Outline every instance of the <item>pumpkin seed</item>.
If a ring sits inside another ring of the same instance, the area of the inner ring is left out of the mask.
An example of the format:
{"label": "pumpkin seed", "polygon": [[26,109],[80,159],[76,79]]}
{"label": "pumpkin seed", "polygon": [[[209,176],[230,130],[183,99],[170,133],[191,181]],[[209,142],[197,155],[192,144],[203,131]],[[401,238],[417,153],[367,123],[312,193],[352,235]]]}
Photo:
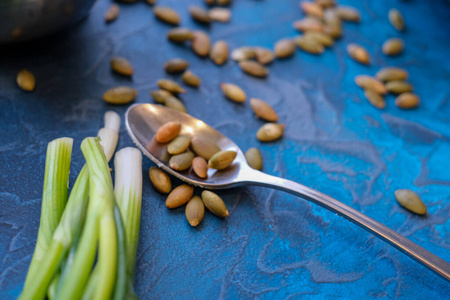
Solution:
{"label": "pumpkin seed", "polygon": [[208,11],[207,11],[201,7],[197,6],[190,6],[189,8],[189,12],[192,18],[196,21],[202,23],[208,24],[211,22],[211,18],[209,16]]}
{"label": "pumpkin seed", "polygon": [[231,13],[230,9],[217,7],[218,8],[213,8],[209,10],[208,14],[210,19],[216,21],[226,23],[227,21],[228,23],[231,18]]}
{"label": "pumpkin seed", "polygon": [[118,17],[120,10],[119,6],[116,4],[111,4],[107,11],[106,12],[104,16],[106,22],[108,22],[108,23],[113,21]]}
{"label": "pumpkin seed", "polygon": [[342,35],[342,26],[337,24],[327,24],[324,29],[324,33],[328,34],[329,35],[335,39],[340,38]]}
{"label": "pumpkin seed", "polygon": [[395,80],[404,80],[408,78],[408,72],[405,70],[400,68],[394,67],[387,67],[378,71],[375,76],[380,80],[385,82]]}
{"label": "pumpkin seed", "polygon": [[111,104],[126,104],[134,100],[138,92],[138,91],[132,88],[124,86],[121,86],[110,89],[103,94],[103,100]]}
{"label": "pumpkin seed", "polygon": [[347,45],[347,52],[351,58],[360,63],[366,65],[370,64],[370,58],[368,53],[366,49],[361,46],[360,45],[351,43]]}
{"label": "pumpkin seed", "polygon": [[316,0],[315,2],[319,4],[322,8],[325,8],[334,7],[336,4],[335,0]]}
{"label": "pumpkin seed", "polygon": [[379,109],[384,109],[386,105],[386,103],[383,97],[379,94],[372,90],[365,90],[364,93],[365,96],[370,103],[374,106]]}
{"label": "pumpkin seed", "polygon": [[427,208],[419,196],[414,192],[410,190],[406,189],[399,189],[395,191],[395,197],[399,204],[410,211],[417,214],[421,215],[425,215],[427,212]]}
{"label": "pumpkin seed", "polygon": [[225,96],[229,99],[235,102],[242,103],[246,101],[246,97],[247,97],[244,91],[238,86],[234,84],[228,83],[222,83],[220,86]]}
{"label": "pumpkin seed", "polygon": [[164,104],[167,98],[172,97],[174,96],[169,92],[165,90],[153,90],[155,91],[151,91],[150,94],[157,103]]}
{"label": "pumpkin seed", "polygon": [[266,64],[270,63],[274,60],[275,56],[273,52],[269,49],[261,47],[256,47],[254,48],[256,59],[260,64]]}
{"label": "pumpkin seed", "polygon": [[186,218],[189,224],[193,227],[195,227],[200,224],[203,219],[205,211],[205,207],[200,197],[196,196],[193,196],[188,202],[186,206],[185,213]]}
{"label": "pumpkin seed", "polygon": [[402,15],[399,10],[393,8],[389,10],[388,17],[390,22],[396,30],[401,31],[403,31],[405,28],[404,20]]}
{"label": "pumpkin seed", "polygon": [[265,77],[269,74],[269,70],[266,68],[261,64],[255,61],[240,61],[239,64],[241,70],[250,75],[257,77]]}
{"label": "pumpkin seed", "polygon": [[229,52],[227,43],[222,40],[220,40],[215,43],[214,44],[212,48],[210,53],[210,57],[213,62],[218,65],[221,65],[227,62],[228,58],[228,52]]}
{"label": "pumpkin seed", "polygon": [[208,168],[219,170],[222,170],[227,168],[232,164],[234,159],[236,158],[237,152],[232,150],[222,150],[213,155],[208,161]]}
{"label": "pumpkin seed", "polygon": [[318,42],[314,39],[310,38],[308,38],[305,36],[302,36],[295,38],[295,42],[298,47],[304,51],[313,54],[320,54],[324,52],[324,46]]}
{"label": "pumpkin seed", "polygon": [[398,38],[391,38],[384,42],[383,46],[382,47],[382,52],[386,55],[392,56],[397,55],[403,52],[404,46],[404,44],[402,40]]}
{"label": "pumpkin seed", "polygon": [[212,212],[216,216],[224,218],[229,216],[229,213],[224,202],[221,197],[220,197],[216,194],[210,191],[204,190],[201,195],[202,200],[207,209]]}
{"label": "pumpkin seed", "polygon": [[413,91],[413,86],[409,83],[404,81],[400,81],[394,80],[396,81],[390,81],[386,83],[386,87],[388,91],[394,94],[400,94]]}
{"label": "pumpkin seed", "polygon": [[181,112],[186,113],[186,109],[184,105],[179,99],[174,96],[172,96],[165,99],[164,104],[165,106],[176,110]]}
{"label": "pumpkin seed", "polygon": [[170,193],[166,199],[166,207],[170,209],[173,209],[181,206],[185,204],[193,197],[194,187],[184,184],[177,187]]}
{"label": "pumpkin seed", "polygon": [[177,83],[171,80],[167,79],[161,79],[157,81],[157,85],[162,89],[163,89],[172,93],[186,93],[186,91]]}
{"label": "pumpkin seed", "polygon": [[267,123],[260,127],[256,134],[257,139],[262,142],[269,142],[274,141],[282,137],[285,128],[285,124],[269,123]]}
{"label": "pumpkin seed", "polygon": [[170,30],[167,35],[168,40],[172,42],[178,43],[182,43],[188,41],[190,41],[194,39],[194,35],[192,31],[191,30],[186,28],[179,27]]}
{"label": "pumpkin seed", "polygon": [[201,81],[201,79],[189,70],[186,70],[181,77],[181,78],[185,84],[186,84],[193,87],[197,87],[200,85]]}
{"label": "pumpkin seed", "polygon": [[167,61],[164,65],[166,72],[171,73],[179,73],[184,71],[189,67],[189,63],[186,60],[178,58],[174,58]]}
{"label": "pumpkin seed", "polygon": [[332,37],[328,34],[323,32],[317,32],[309,31],[311,32],[306,32],[304,35],[306,39],[314,40],[316,42],[326,47],[329,47],[333,45],[334,41]]}
{"label": "pumpkin seed", "polygon": [[262,168],[262,157],[260,151],[256,148],[250,148],[245,152],[245,156],[246,160],[250,167],[257,170],[261,170]]}
{"label": "pumpkin seed", "polygon": [[231,2],[231,0],[216,0],[217,5],[222,6],[226,6],[230,4]]}
{"label": "pumpkin seed", "polygon": [[260,99],[256,98],[251,98],[250,100],[250,104],[252,109],[257,116],[265,121],[274,122],[278,121],[278,116],[274,109],[268,104],[264,101]]}
{"label": "pumpkin seed", "polygon": [[174,155],[179,154],[187,150],[190,144],[190,137],[185,135],[179,135],[173,139],[168,145],[167,148],[167,152],[170,154]]}
{"label": "pumpkin seed", "polygon": [[131,64],[126,58],[122,57],[115,57],[111,58],[110,63],[112,70],[122,75],[127,76],[132,76],[134,72],[133,68]]}
{"label": "pumpkin seed", "polygon": [[209,54],[211,46],[211,42],[209,37],[205,32],[201,31],[195,31],[194,34],[194,39],[192,43],[193,52],[202,57],[208,56],[207,55]]}
{"label": "pumpkin seed", "polygon": [[277,41],[274,47],[274,52],[276,57],[279,58],[285,58],[289,57],[293,55],[295,51],[295,42],[290,39],[282,39],[278,41]]}
{"label": "pumpkin seed", "polygon": [[174,10],[168,7],[162,6],[158,6],[153,9],[154,14],[157,18],[166,23],[173,25],[178,25],[180,22],[180,18],[177,12]]}
{"label": "pumpkin seed", "polygon": [[147,3],[151,5],[152,5],[156,4],[157,0],[146,0]]}
{"label": "pumpkin seed", "polygon": [[170,192],[172,188],[172,184],[169,176],[163,171],[157,167],[151,167],[149,170],[149,175],[151,182],[155,189],[161,193],[166,194]]}
{"label": "pumpkin seed", "polygon": [[168,122],[162,125],[157,131],[155,136],[158,143],[165,143],[169,142],[179,135],[179,133],[181,129],[181,123],[171,121],[173,122]]}
{"label": "pumpkin seed", "polygon": [[202,178],[206,178],[207,176],[208,165],[207,161],[203,158],[199,156],[198,156],[196,157],[195,157],[192,163],[192,167],[194,172],[198,177]]}
{"label": "pumpkin seed", "polygon": [[231,58],[235,61],[239,61],[252,59],[254,58],[256,54],[253,48],[251,47],[242,47],[237,49],[236,49],[231,52]]}
{"label": "pumpkin seed", "polygon": [[16,80],[17,83],[20,88],[26,91],[33,91],[35,87],[36,83],[36,81],[34,75],[29,70],[23,69],[18,74]]}
{"label": "pumpkin seed", "polygon": [[383,95],[387,93],[387,89],[385,85],[382,82],[375,78],[371,76],[365,75],[359,75],[354,78],[356,84],[360,87],[367,90],[371,90],[379,94]]}
{"label": "pumpkin seed", "polygon": [[332,9],[326,9],[324,12],[323,20],[326,25],[332,25],[330,24],[338,25],[340,28],[342,25],[342,21],[338,14],[336,9],[334,8],[330,8]]}
{"label": "pumpkin seed", "polygon": [[216,0],[204,0],[205,4],[209,5],[210,6],[215,4],[216,2]]}
{"label": "pumpkin seed", "polygon": [[316,18],[312,17],[306,17],[306,18],[298,20],[293,23],[293,27],[297,30],[302,32],[311,31],[316,31],[323,32],[324,30],[324,25],[322,21]]}
{"label": "pumpkin seed", "polygon": [[408,93],[408,92],[400,95],[396,98],[395,103],[396,106],[402,109],[411,109],[415,108],[420,104],[420,100],[418,96],[412,93]]}
{"label": "pumpkin seed", "polygon": [[342,20],[350,22],[360,22],[360,18],[361,19],[359,11],[355,8],[350,6],[340,6],[336,7],[336,12],[339,18]]}
{"label": "pumpkin seed", "polygon": [[177,171],[183,171],[188,169],[191,167],[193,159],[194,159],[194,155],[193,153],[189,151],[190,152],[186,152],[172,156],[169,161],[169,166],[173,169]]}
{"label": "pumpkin seed", "polygon": [[191,140],[191,149],[199,156],[205,159],[205,160],[209,160],[213,155],[220,151],[221,151],[220,147],[212,140],[206,137],[196,136],[194,136]]}
{"label": "pumpkin seed", "polygon": [[301,2],[300,3],[300,7],[305,14],[313,16],[318,18],[321,19],[323,18],[323,11],[322,7],[318,4],[313,2],[309,2],[303,1]]}

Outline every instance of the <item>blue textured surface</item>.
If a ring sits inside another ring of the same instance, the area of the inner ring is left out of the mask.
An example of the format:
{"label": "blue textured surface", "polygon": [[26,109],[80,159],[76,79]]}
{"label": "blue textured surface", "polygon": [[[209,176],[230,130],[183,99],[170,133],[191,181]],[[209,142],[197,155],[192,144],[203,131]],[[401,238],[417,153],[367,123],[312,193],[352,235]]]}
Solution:
{"label": "blue textured surface", "polygon": [[[260,148],[264,158],[264,171],[305,184],[341,200],[395,230],[444,259],[450,262],[450,65],[447,60],[450,49],[450,4],[445,1],[339,1],[362,10],[362,24],[345,24],[344,37],[320,57],[299,52],[292,58],[271,63],[269,77],[263,81],[244,75],[233,61],[219,68],[208,59],[199,59],[187,47],[168,44],[165,33],[172,27],[154,20],[150,7],[143,3],[121,6],[121,16],[110,25],[104,24],[103,15],[109,4],[104,0],[96,4],[89,18],[69,33],[20,48],[2,46],[0,52],[0,299],[16,298],[21,290],[37,236],[46,147],[50,140],[63,136],[75,137],[71,177],[72,183],[84,163],[79,146],[84,137],[93,136],[102,125],[102,114],[111,108],[123,115],[126,107],[107,106],[100,98],[105,90],[116,85],[130,85],[140,90],[136,102],[151,102],[148,92],[156,87],[156,80],[165,76],[162,62],[173,57],[184,57],[191,63],[191,69],[204,80],[199,90],[189,88],[182,98],[189,112],[232,138],[244,151],[253,145]],[[230,217],[223,221],[208,213],[200,227],[193,229],[186,223],[184,209],[166,210],[164,198],[151,187],[147,174],[151,162],[145,158],[142,220],[136,272],[136,290],[141,299],[260,298],[280,298],[341,297],[349,299],[393,298],[408,299],[448,299],[450,291],[449,283],[388,245],[340,217],[298,198],[277,191],[261,188],[239,188],[220,192],[230,209]],[[297,35],[290,23],[302,16],[297,1],[266,1],[238,0],[232,7],[233,15],[230,24],[216,23],[206,29],[214,40],[225,39],[232,49],[244,45],[271,47],[279,38]],[[387,108],[382,111],[372,108],[352,80],[360,73],[373,74],[381,67],[388,65],[405,67],[410,73],[410,79],[422,101],[421,107],[412,111],[401,111],[394,106],[392,96],[387,96]],[[274,106],[283,122],[287,124],[285,137],[276,143],[259,144],[254,133],[264,123],[255,118],[248,103],[240,106],[223,98],[219,86],[220,82],[240,83],[250,97],[260,97]],[[416,216],[401,208],[394,199],[394,190],[409,187],[421,196],[429,210],[426,217]],[[374,63],[369,67],[358,65],[345,55],[345,46],[354,40],[366,46]],[[128,57],[135,67],[135,75],[129,80],[111,73],[108,60],[113,54]],[[401,35],[406,45],[405,54],[389,59],[381,53],[380,46],[385,38]],[[15,75],[24,66],[33,71],[37,79],[37,89],[32,93],[26,93],[16,88]],[[387,21],[387,11],[392,6],[398,7],[405,15],[407,30],[398,34]],[[176,7],[182,16],[182,25],[192,28],[205,28],[191,21],[187,13],[188,5],[195,1],[159,0],[161,4]],[[133,145],[122,125],[119,148]]]}

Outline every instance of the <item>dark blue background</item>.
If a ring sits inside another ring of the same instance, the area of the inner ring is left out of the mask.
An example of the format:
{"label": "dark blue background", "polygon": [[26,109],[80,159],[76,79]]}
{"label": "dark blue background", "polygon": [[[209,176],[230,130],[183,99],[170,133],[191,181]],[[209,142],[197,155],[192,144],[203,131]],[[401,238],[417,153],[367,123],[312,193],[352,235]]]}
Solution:
{"label": "dark blue background", "polygon": [[[232,60],[220,68],[207,59],[198,58],[189,48],[168,43],[165,35],[171,27],[154,19],[150,6],[142,2],[121,6],[121,14],[115,22],[106,25],[102,17],[110,2],[103,0],[96,3],[90,16],[71,32],[18,47],[0,46],[0,299],[16,298],[21,291],[33,250],[38,229],[46,147],[50,140],[64,136],[75,138],[71,177],[73,182],[84,162],[79,146],[85,136],[94,136],[103,124],[103,112],[111,109],[123,115],[127,107],[109,106],[100,99],[104,91],[116,85],[131,85],[140,91],[136,103],[153,102],[148,93],[156,87],[156,79],[170,76],[165,74],[163,64],[168,58],[181,57],[191,62],[191,70],[203,79],[199,90],[190,88],[182,98],[190,114],[203,120],[230,137],[244,150],[254,146],[260,148],[263,155],[265,172],[300,182],[337,198],[397,231],[444,259],[450,262],[450,66],[448,59],[450,48],[449,1],[339,1],[357,7],[362,13],[361,24],[345,24],[343,38],[321,56],[314,56],[298,51],[293,58],[272,62],[268,79],[256,79],[243,74]],[[449,283],[388,245],[347,221],[301,199],[276,191],[258,187],[240,188],[220,192],[230,209],[230,217],[223,221],[208,213],[199,228],[191,228],[185,220],[184,209],[166,210],[162,196],[151,187],[147,172],[152,163],[144,158],[144,182],[141,230],[136,272],[136,290],[141,299],[202,298],[280,298],[341,297],[349,299],[390,298],[444,299],[450,295]],[[205,29],[214,40],[225,39],[232,49],[245,45],[271,47],[278,39],[297,35],[291,24],[302,16],[297,0],[237,0],[232,7],[233,14],[230,24],[214,23],[208,28],[193,22],[187,14],[188,6],[203,1],[158,0],[160,4],[174,7],[182,16],[182,26]],[[410,72],[410,80],[423,102],[417,110],[403,111],[394,106],[394,96],[387,96],[387,109],[380,111],[369,105],[352,80],[357,74],[374,74],[381,67],[390,65],[404,67]],[[250,97],[260,97],[275,107],[286,126],[285,137],[276,143],[260,144],[255,137],[256,130],[264,123],[255,118],[248,103],[241,105],[226,100],[218,87],[221,82],[239,83]],[[417,216],[401,208],[394,199],[394,190],[408,187],[420,195],[428,207],[427,217]],[[111,73],[108,60],[115,55],[127,56],[136,69],[132,81]],[[369,67],[354,63],[344,52],[349,42],[357,42],[368,48],[373,62]],[[388,58],[381,53],[381,45],[388,37],[400,36],[405,40],[406,50],[400,57]],[[37,77],[37,87],[33,93],[22,92],[15,84],[15,76],[21,68],[29,68]],[[405,15],[407,32],[397,33],[387,21],[387,12],[392,7],[398,7]],[[133,145],[123,125],[118,148]]]}

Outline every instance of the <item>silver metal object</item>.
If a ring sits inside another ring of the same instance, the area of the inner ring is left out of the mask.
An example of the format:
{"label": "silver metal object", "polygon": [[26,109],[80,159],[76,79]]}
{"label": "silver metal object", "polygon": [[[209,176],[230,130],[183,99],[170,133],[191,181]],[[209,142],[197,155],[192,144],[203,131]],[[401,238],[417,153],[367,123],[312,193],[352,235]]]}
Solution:
{"label": "silver metal object", "polygon": [[[322,193],[300,184],[255,170],[249,167],[244,155],[237,145],[231,140],[205,123],[186,114],[159,105],[145,104],[135,104],[128,109],[125,116],[127,130],[134,143],[141,149],[143,153],[161,168],[169,173],[190,184],[208,189],[222,189],[242,185],[256,185],[278,189],[296,195],[336,213],[385,241],[407,255],[425,266],[444,278],[450,281],[450,264],[432,253],[389,228],[345,204]],[[207,137],[213,140],[224,150],[233,150],[237,152],[236,158],[230,167],[222,171],[209,170],[207,179],[198,178],[193,171],[180,172],[172,170],[169,166],[169,158],[165,145],[157,143],[154,137],[159,127],[168,121],[177,121],[183,125],[180,133],[193,136],[197,135]]]}
{"label": "silver metal object", "polygon": [[48,35],[67,28],[83,19],[88,13],[95,1],[96,0],[0,0],[0,44],[33,40],[43,36]]}

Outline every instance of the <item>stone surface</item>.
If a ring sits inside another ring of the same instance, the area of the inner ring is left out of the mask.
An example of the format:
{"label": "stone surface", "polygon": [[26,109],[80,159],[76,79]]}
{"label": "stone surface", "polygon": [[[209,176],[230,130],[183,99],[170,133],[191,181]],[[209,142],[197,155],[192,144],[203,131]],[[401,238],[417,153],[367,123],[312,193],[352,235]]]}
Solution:
{"label": "stone surface", "polygon": [[[188,93],[181,96],[189,112],[232,138],[244,150],[257,146],[263,155],[265,172],[303,183],[341,200],[395,230],[444,259],[450,262],[450,117],[450,65],[448,61],[450,26],[444,26],[450,17],[450,4],[445,1],[411,1],[394,3],[405,17],[407,31],[399,33],[389,24],[387,13],[393,4],[389,1],[340,1],[361,9],[361,24],[344,24],[344,37],[318,57],[298,51],[292,58],[272,62],[267,79],[253,78],[242,73],[237,63],[230,61],[220,67],[205,59],[199,58],[186,46],[170,44],[165,36],[172,27],[156,20],[149,6],[143,2],[121,6],[121,16],[114,22],[106,25],[103,15],[110,3],[102,0],[96,3],[90,16],[70,32],[20,47],[0,46],[0,299],[15,299],[21,291],[36,239],[39,220],[46,146],[50,140],[64,136],[75,137],[71,178],[71,186],[84,163],[79,147],[83,137],[95,135],[103,123],[103,112],[111,109],[122,115],[128,106],[112,106],[101,101],[102,94],[109,88],[120,85],[130,85],[139,91],[135,103],[153,102],[148,92],[157,89],[156,82],[159,78],[181,78],[164,73],[163,63],[170,58],[180,57],[189,61],[191,70],[203,80],[199,89],[186,87]],[[144,182],[141,230],[136,269],[136,292],[141,299],[287,298],[292,299],[316,297],[355,299],[389,298],[412,299],[443,299],[450,294],[450,284],[385,243],[345,220],[315,205],[281,192],[257,187],[246,187],[217,192],[227,204],[231,216],[223,220],[206,213],[202,223],[194,229],[185,221],[184,208],[169,211],[164,204],[165,197],[154,190],[148,178],[148,169],[154,164],[144,158]],[[181,14],[183,27],[206,30],[214,41],[224,39],[232,49],[246,45],[272,48],[277,39],[298,35],[291,24],[302,16],[297,1],[237,1],[231,6],[233,17],[229,24],[214,23],[208,28],[191,20],[188,14],[189,1],[167,0],[163,4],[175,8]],[[410,72],[410,81],[423,101],[415,111],[402,111],[394,106],[394,96],[386,96],[387,106],[382,112],[370,105],[352,79],[359,74],[375,74],[378,69],[388,65],[404,67]],[[276,142],[260,144],[254,134],[264,122],[255,118],[249,104],[236,104],[225,99],[220,88],[222,82],[239,83],[249,96],[264,99],[278,112],[281,122],[286,124],[285,136]],[[407,187],[417,192],[429,209],[427,217],[416,216],[396,204],[394,190]],[[367,48],[372,58],[371,67],[356,64],[344,52],[349,42],[358,42]],[[131,79],[110,72],[109,60],[112,56],[126,56],[136,69]],[[383,41],[392,36],[401,36],[405,42],[405,53],[395,58],[386,57],[380,52]],[[16,73],[25,67],[36,75],[36,90],[30,94],[21,90],[15,84]],[[119,148],[133,145],[122,124]]]}

